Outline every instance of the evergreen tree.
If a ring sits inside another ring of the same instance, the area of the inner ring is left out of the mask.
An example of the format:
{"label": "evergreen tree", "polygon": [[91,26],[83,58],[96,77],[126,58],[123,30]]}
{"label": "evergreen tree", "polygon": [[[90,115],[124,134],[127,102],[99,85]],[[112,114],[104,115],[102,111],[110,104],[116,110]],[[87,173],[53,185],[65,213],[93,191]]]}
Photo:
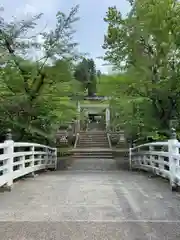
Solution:
{"label": "evergreen tree", "polygon": [[83,89],[88,91],[88,96],[92,96],[96,94],[96,88],[97,80],[96,67],[93,59],[88,59],[84,58],[76,67],[74,74],[75,79],[82,83]]}

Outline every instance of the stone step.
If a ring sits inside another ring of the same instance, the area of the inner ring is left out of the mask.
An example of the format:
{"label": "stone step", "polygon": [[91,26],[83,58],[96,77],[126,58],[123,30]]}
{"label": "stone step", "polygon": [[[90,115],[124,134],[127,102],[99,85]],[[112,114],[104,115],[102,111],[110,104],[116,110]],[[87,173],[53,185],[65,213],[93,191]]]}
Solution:
{"label": "stone step", "polygon": [[96,144],[94,145],[98,144],[102,145],[101,144],[109,145],[109,143],[107,142],[102,142],[88,141],[90,142],[86,141],[80,141],[82,142],[78,142],[78,144]]}
{"label": "stone step", "polygon": [[106,138],[104,137],[108,138],[107,137],[106,133],[105,135],[95,134],[97,135],[93,134],[80,134],[80,136],[86,137],[90,136],[88,137],[99,137]]}
{"label": "stone step", "polygon": [[90,141],[95,142],[93,141],[100,142],[106,142],[109,140],[107,139],[101,139],[93,138],[95,139],[87,138],[79,138],[79,141]]}
{"label": "stone step", "polygon": [[84,143],[80,144],[77,144],[77,147],[82,147],[80,148],[84,147],[82,148],[87,147],[85,148],[90,147],[98,147],[109,148],[109,144],[107,143],[108,144],[102,143],[104,144],[96,143]]}
{"label": "stone step", "polygon": [[89,151],[90,152],[84,151],[78,151],[73,153],[75,156],[75,154],[79,154],[83,155],[81,154],[92,155],[112,155],[112,152],[102,152],[104,151],[100,152],[95,152],[91,151],[93,152]]}
{"label": "stone step", "polygon": [[108,142],[108,139],[101,139],[93,138],[95,139],[88,138],[90,139],[84,138],[79,138],[79,141],[87,141],[96,142],[94,141],[99,142]]}
{"label": "stone step", "polygon": [[111,155],[102,155],[104,154],[100,155],[93,155],[84,154],[80,155],[75,155],[71,156],[74,158],[72,159],[77,158],[79,159],[84,158],[99,158],[103,159],[104,158],[113,159],[113,156]]}
{"label": "stone step", "polygon": [[95,140],[106,141],[109,139],[107,138],[93,137],[79,137],[80,140]]}
{"label": "stone step", "polygon": [[94,147],[98,147],[109,148],[109,145],[107,144],[101,144],[95,143],[97,144],[77,144],[77,147],[81,148],[79,147],[83,148],[87,148],[90,147],[90,148]]}
{"label": "stone step", "polygon": [[73,155],[89,155],[93,156],[93,155],[97,156],[101,156],[101,155],[105,156],[105,155],[109,156],[113,156],[112,152],[98,152],[100,153],[96,152],[84,152],[82,151],[80,152],[81,151],[73,153]]}
{"label": "stone step", "polygon": [[108,142],[108,140],[106,139],[79,139],[79,142]]}
{"label": "stone step", "polygon": [[107,135],[105,134],[81,134],[80,132],[80,136],[87,137],[87,136],[98,137],[98,136],[101,137],[107,137]]}
{"label": "stone step", "polygon": [[81,151],[86,152],[111,152],[113,151],[109,148],[104,148],[95,147],[91,148],[88,148],[84,149],[80,148],[74,148],[70,151],[73,152],[77,152]]}
{"label": "stone step", "polygon": [[105,136],[82,136],[82,135],[78,138],[83,139],[107,139],[107,137]]}
{"label": "stone step", "polygon": [[78,147],[72,150],[74,160],[75,159],[79,159],[92,158],[97,159],[95,158],[102,159],[113,159],[113,157],[112,150],[110,148],[106,147],[97,147],[97,143],[95,148],[90,145],[86,147],[88,148],[82,148],[82,144],[78,149]]}
{"label": "stone step", "polygon": [[86,130],[88,131],[80,131],[81,134],[88,134],[86,133],[93,134],[106,134],[106,132],[104,131],[98,130],[92,131]]}
{"label": "stone step", "polygon": [[94,153],[86,153],[80,152],[78,153],[74,153],[73,156],[84,156],[82,155],[87,156],[113,156],[113,154],[109,153],[111,154],[103,153],[98,153],[100,154]]}
{"label": "stone step", "polygon": [[73,155],[72,158],[75,159],[90,159],[88,158],[95,159],[113,159],[113,156],[111,155]]}
{"label": "stone step", "polygon": [[79,139],[84,140],[100,140],[103,141],[101,140],[106,141],[109,139],[106,137],[84,137],[80,136]]}
{"label": "stone step", "polygon": [[97,129],[94,131],[90,130],[84,131],[86,130],[81,130],[80,133],[88,133],[95,134],[100,133],[101,134],[105,134],[107,133],[103,130],[99,130]]}
{"label": "stone step", "polygon": [[88,141],[90,142],[86,141],[88,142],[84,141],[83,141],[76,143],[80,145],[83,144],[81,145],[85,144],[88,145],[88,144],[92,145],[90,144],[99,145],[104,145],[102,144],[106,145],[110,145],[109,144],[108,142],[100,142],[90,141],[92,142]]}
{"label": "stone step", "polygon": [[88,134],[86,133],[93,134],[106,134],[106,132],[101,130],[90,131],[88,130],[86,131],[80,131],[81,134]]}
{"label": "stone step", "polygon": [[100,142],[96,141],[98,142],[92,141],[79,141],[79,144],[107,144],[108,146],[108,142]]}

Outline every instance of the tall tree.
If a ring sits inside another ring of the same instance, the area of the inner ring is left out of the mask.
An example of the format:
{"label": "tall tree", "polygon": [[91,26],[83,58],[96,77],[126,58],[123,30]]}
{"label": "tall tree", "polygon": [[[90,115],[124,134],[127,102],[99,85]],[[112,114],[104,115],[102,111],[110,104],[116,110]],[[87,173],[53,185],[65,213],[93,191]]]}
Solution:
{"label": "tall tree", "polygon": [[180,5],[179,1],[173,0],[166,0],[162,1],[156,0],[136,0],[131,2],[132,7],[127,17],[123,18],[121,14],[116,7],[110,7],[105,18],[105,22],[108,23],[108,31],[104,40],[105,60],[110,62],[115,68],[120,70],[125,69],[128,76],[129,85],[128,92],[132,95],[138,98],[141,97],[148,100],[152,107],[152,113],[158,124],[162,129],[168,129],[170,120],[175,117],[179,118],[180,114],[180,103],[179,99],[180,93],[180,87],[178,79],[180,78],[179,45],[180,40],[179,25],[180,15],[178,14],[180,10]]}
{"label": "tall tree", "polygon": [[76,67],[74,74],[75,79],[82,83],[83,88],[88,91],[88,96],[92,96],[96,93],[96,89],[97,77],[95,64],[93,59],[88,59],[84,58]]}
{"label": "tall tree", "polygon": [[[48,32],[44,32],[40,33],[42,40],[41,44],[36,41],[36,36],[31,36],[30,33],[35,31],[37,25],[37,21],[41,18],[42,14],[37,15],[29,19],[17,21],[7,22],[2,18],[0,18],[0,54],[1,58],[0,77],[0,106],[0,126],[4,126],[12,128],[16,133],[20,133],[21,140],[25,137],[33,137],[44,132],[45,136],[49,135],[59,122],[63,113],[68,106],[61,101],[62,97],[70,95],[69,93],[73,91],[72,86],[73,77],[71,71],[71,61],[78,57],[76,47],[77,43],[73,43],[73,33],[74,35],[73,25],[78,19],[77,14],[78,6],[72,8],[68,16],[59,11],[56,16],[57,18],[57,23],[55,28]],[[42,56],[35,62],[29,57],[29,53],[33,54],[34,50],[40,51]]]}

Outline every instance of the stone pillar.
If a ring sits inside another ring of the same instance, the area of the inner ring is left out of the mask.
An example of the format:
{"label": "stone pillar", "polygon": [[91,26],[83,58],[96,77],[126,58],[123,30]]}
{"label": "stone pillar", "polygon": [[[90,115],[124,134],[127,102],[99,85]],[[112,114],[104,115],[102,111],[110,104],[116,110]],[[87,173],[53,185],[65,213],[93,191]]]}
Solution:
{"label": "stone pillar", "polygon": [[110,112],[109,108],[106,108],[105,116],[106,126],[106,130],[109,126],[110,124]]}
{"label": "stone pillar", "polygon": [[80,131],[80,120],[81,108],[80,103],[78,100],[77,106],[78,116],[77,121],[76,132],[75,130],[76,133]]}

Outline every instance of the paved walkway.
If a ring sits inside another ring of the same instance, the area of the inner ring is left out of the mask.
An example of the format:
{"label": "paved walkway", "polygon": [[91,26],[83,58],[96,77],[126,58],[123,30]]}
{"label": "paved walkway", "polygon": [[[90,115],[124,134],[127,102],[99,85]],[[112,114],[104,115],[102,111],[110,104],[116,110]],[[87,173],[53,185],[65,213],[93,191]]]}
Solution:
{"label": "paved walkway", "polygon": [[148,174],[124,171],[116,171],[112,168],[112,162],[102,160],[100,165],[105,166],[111,165],[109,169],[103,169],[97,168],[93,170],[95,164],[95,160],[91,160],[91,164],[87,162],[90,167],[80,169],[81,162],[77,161],[70,170],[65,172],[55,172],[43,173],[32,179],[26,178],[15,183],[12,192],[8,192],[0,193],[0,240],[7,240],[87,240],[145,240],[176,240],[180,239],[180,194],[171,192],[168,183],[161,179],[148,177]]}

